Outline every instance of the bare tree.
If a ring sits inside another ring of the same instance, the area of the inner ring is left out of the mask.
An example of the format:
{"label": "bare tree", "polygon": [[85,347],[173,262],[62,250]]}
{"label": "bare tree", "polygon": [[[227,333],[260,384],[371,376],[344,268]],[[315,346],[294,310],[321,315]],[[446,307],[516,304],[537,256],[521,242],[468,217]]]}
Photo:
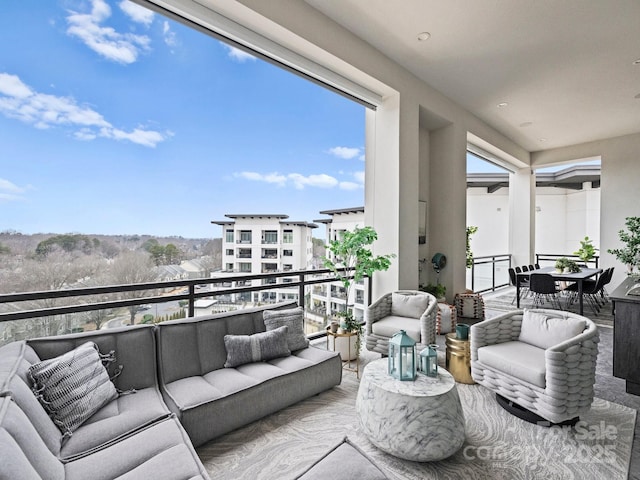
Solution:
{"label": "bare tree", "polygon": [[[143,251],[129,251],[120,254],[111,266],[111,277],[114,281],[114,285],[131,284],[151,282],[155,280],[154,265],[148,253]],[[127,299],[141,298],[152,293],[147,290],[124,292],[121,297]],[[130,318],[130,324],[133,325],[135,320],[135,315],[139,307],[135,305],[128,307]]]}

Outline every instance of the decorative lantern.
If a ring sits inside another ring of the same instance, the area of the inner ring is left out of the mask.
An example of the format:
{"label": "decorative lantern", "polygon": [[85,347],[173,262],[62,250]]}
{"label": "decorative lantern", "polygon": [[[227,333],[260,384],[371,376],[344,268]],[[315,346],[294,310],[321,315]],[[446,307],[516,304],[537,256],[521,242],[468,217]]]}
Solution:
{"label": "decorative lantern", "polygon": [[426,375],[432,377],[437,377],[437,371],[438,367],[437,360],[437,345],[432,344],[420,351],[420,371]]}
{"label": "decorative lantern", "polygon": [[412,338],[408,336],[403,329],[394,335],[389,342],[388,365],[388,373],[393,377],[402,381],[411,380],[415,380],[416,376],[416,354],[415,347],[416,343]]}

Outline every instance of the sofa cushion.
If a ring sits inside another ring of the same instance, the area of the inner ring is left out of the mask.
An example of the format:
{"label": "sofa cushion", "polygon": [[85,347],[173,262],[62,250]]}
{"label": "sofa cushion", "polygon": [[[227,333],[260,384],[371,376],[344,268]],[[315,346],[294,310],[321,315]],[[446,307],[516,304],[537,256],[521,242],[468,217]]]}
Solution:
{"label": "sofa cushion", "polygon": [[558,312],[558,316],[551,316],[541,312],[537,312],[526,309],[524,311],[521,329],[519,337],[520,341],[543,349],[547,349],[574,337],[583,332],[586,327],[586,323],[584,320],[571,317]]}
{"label": "sofa cushion", "polygon": [[286,325],[288,327],[287,340],[288,348],[293,352],[307,347],[309,342],[304,331],[304,311],[303,307],[297,307],[293,309],[277,310],[265,310],[263,313],[263,318],[267,332]]}
{"label": "sofa cushion", "polygon": [[389,478],[362,450],[345,437],[343,441],[331,449],[302,473],[296,477],[296,480],[323,480],[327,479],[338,480],[351,480],[355,479],[382,480]]}
{"label": "sofa cushion", "polygon": [[65,461],[83,456],[89,452],[103,448],[107,445],[114,443],[151,424],[168,417],[170,413],[158,389],[151,387],[130,393],[121,395],[104,406],[82,424],[64,444],[61,449],[60,456]]}
{"label": "sofa cushion", "polygon": [[64,468],[62,464],[44,443],[36,430],[25,414],[9,396],[0,397],[0,478],[4,479],[39,480],[45,479],[52,480],[64,480]]}
{"label": "sofa cushion", "polygon": [[135,480],[142,479],[165,480],[187,479],[192,480],[208,480],[209,478],[203,466],[199,460],[185,431],[174,417],[170,417],[114,444],[90,455],[64,464],[66,480]]}
{"label": "sofa cushion", "polygon": [[528,383],[535,385],[541,388],[545,388],[546,383],[545,376],[546,369],[545,365],[545,350],[523,342],[515,341],[501,343],[485,346],[478,349],[478,361],[487,366]]}
{"label": "sofa cushion", "polygon": [[29,374],[33,382],[33,391],[65,436],[69,436],[86,420],[107,403],[117,398],[118,394],[104,366],[96,345],[92,342],[86,342],[77,348],[58,357],[33,364],[29,368]]}
{"label": "sofa cushion", "polygon": [[283,326],[274,330],[258,333],[251,335],[225,335],[224,340],[227,356],[225,367],[234,367],[248,363],[263,361],[283,356],[287,356],[291,354],[287,344],[288,326]]}
{"label": "sofa cushion", "polygon": [[408,317],[391,315],[377,321],[372,324],[372,333],[384,337],[391,338],[396,333],[401,330],[405,330],[408,336],[410,337],[418,343],[421,341],[420,321],[416,318],[412,318]]}
{"label": "sofa cushion", "polygon": [[403,317],[420,318],[428,308],[429,296],[424,294],[405,292],[392,292],[392,296],[391,315]]}

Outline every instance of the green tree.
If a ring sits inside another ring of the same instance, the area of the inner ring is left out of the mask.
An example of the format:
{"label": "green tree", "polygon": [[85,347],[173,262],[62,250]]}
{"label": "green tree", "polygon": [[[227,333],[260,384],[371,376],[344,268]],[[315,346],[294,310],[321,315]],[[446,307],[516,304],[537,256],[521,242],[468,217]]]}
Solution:
{"label": "green tree", "polygon": [[626,245],[622,248],[612,249],[608,249],[608,253],[615,255],[618,260],[627,265],[630,271],[640,264],[640,217],[627,217],[625,223],[628,231],[622,230],[618,232],[620,241],[621,241]]}
{"label": "green tree", "polygon": [[343,285],[346,291],[346,298],[345,307],[341,315],[345,319],[346,329],[359,332],[356,348],[359,352],[362,329],[361,324],[353,318],[352,309],[353,305],[349,305],[352,287],[366,276],[371,277],[375,271],[388,270],[395,255],[390,254],[374,256],[369,248],[378,237],[376,231],[371,227],[356,228],[352,231],[344,231],[340,239],[331,241],[327,247],[330,256],[324,258],[324,266],[332,271]]}
{"label": "green tree", "polygon": [[165,264],[169,265],[178,263],[180,261],[181,251],[172,243],[168,243],[164,248],[164,260]]}

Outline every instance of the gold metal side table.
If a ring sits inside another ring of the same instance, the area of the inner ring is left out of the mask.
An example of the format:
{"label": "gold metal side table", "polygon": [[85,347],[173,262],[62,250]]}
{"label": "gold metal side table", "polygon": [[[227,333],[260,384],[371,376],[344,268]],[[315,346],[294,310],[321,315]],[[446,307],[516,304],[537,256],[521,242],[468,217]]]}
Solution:
{"label": "gold metal side table", "polygon": [[470,339],[465,340],[456,338],[456,333],[448,333],[445,340],[446,348],[446,368],[453,376],[457,382],[467,384],[476,384],[471,376],[470,353]]}
{"label": "gold metal side table", "polygon": [[330,327],[326,327],[327,349],[328,350],[340,353],[343,366],[343,370],[354,372],[359,380],[359,357],[356,346],[358,332],[335,333],[331,331]]}

